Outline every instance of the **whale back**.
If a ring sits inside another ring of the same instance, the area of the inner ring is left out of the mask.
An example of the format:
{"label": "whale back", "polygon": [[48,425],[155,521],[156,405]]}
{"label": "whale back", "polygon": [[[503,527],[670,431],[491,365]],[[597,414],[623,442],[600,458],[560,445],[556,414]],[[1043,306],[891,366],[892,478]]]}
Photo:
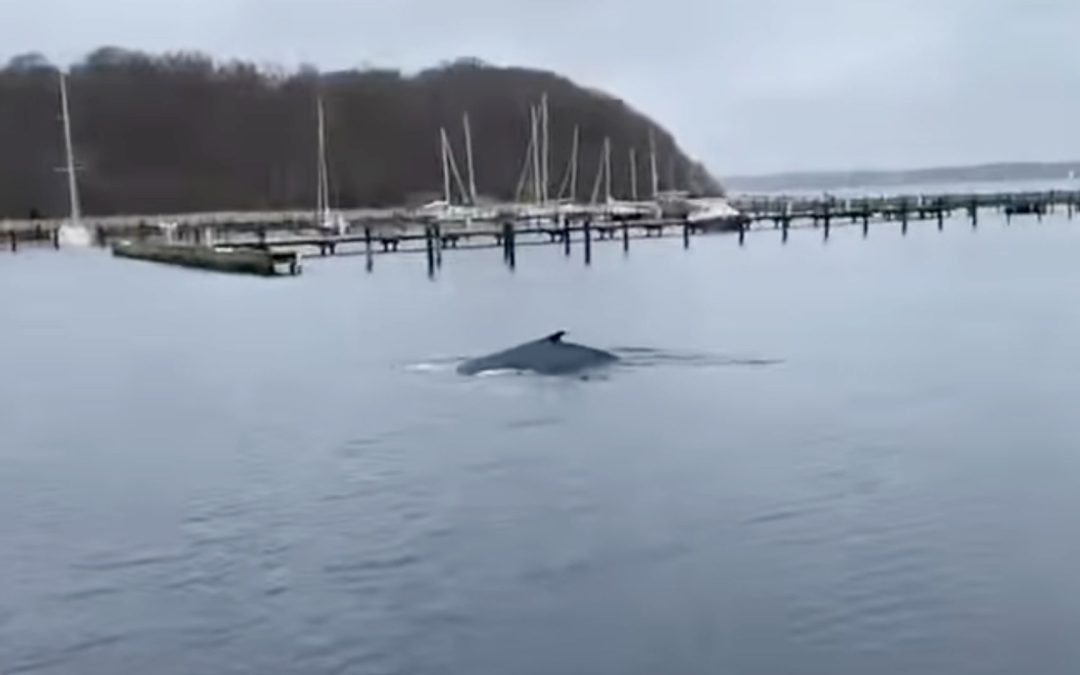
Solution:
{"label": "whale back", "polygon": [[552,375],[571,374],[608,364],[617,360],[616,356],[608,352],[583,345],[563,341],[567,331],[558,331],[545,337],[485,356],[463,362],[458,368],[459,373],[470,375],[486,371],[503,370],[526,371]]}

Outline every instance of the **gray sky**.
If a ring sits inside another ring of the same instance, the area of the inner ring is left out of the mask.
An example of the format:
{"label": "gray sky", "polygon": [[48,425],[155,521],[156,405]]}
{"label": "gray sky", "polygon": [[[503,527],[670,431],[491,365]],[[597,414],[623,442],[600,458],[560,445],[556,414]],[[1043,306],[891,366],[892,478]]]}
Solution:
{"label": "gray sky", "polygon": [[156,51],[190,49],[292,67],[306,61],[327,69],[371,64],[413,70],[460,56],[476,56],[492,63],[545,67],[622,97],[673,131],[685,149],[719,175],[805,169],[888,168],[1008,160],[1059,160],[1080,158],[1080,0],[480,0],[0,0],[0,57],[38,50],[59,64],[68,63],[105,44]]}

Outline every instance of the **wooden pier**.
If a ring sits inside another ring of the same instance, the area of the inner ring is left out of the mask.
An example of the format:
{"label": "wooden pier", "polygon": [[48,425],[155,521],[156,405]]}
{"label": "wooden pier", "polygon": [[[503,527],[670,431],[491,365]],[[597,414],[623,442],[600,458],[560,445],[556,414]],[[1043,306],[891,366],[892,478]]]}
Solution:
{"label": "wooden pier", "polygon": [[1080,206],[1080,191],[1051,190],[1039,192],[1019,192],[889,196],[842,198],[828,195],[808,197],[766,196],[743,196],[731,199],[732,205],[754,222],[772,222],[776,228],[800,220],[819,225],[848,220],[853,223],[867,223],[871,220],[923,220],[932,219],[940,222],[959,210],[977,222],[979,210],[991,209],[1007,215],[1032,215],[1041,216],[1063,208],[1071,218]]}
{"label": "wooden pier", "polygon": [[[1080,191],[1051,191],[1037,192],[915,195],[842,198],[831,196],[741,196],[728,199],[740,216],[707,225],[691,221],[687,216],[675,218],[646,217],[641,214],[616,214],[594,207],[548,212],[546,218],[535,205],[506,209],[482,219],[463,222],[422,218],[404,211],[350,211],[344,234],[315,227],[311,212],[215,214],[163,217],[83,218],[100,247],[123,241],[114,251],[118,255],[213,269],[264,273],[266,269],[300,271],[299,259],[345,255],[365,255],[367,270],[372,271],[374,255],[415,252],[425,254],[429,275],[434,275],[448,249],[499,247],[509,267],[517,265],[516,249],[521,246],[560,245],[568,256],[575,241],[582,247],[585,264],[591,264],[594,242],[621,241],[624,253],[629,251],[631,240],[657,238],[676,234],[687,248],[693,236],[716,231],[734,232],[742,246],[749,231],[777,229],[785,243],[792,228],[818,228],[827,241],[832,227],[843,225],[861,226],[863,236],[869,236],[870,224],[897,223],[905,235],[912,221],[932,221],[940,229],[958,211],[977,228],[981,210],[1002,213],[1008,222],[1015,217],[1043,218],[1047,214],[1062,211],[1071,219],[1080,207]],[[0,237],[12,252],[27,244],[60,246],[59,221],[9,222],[0,224]],[[157,223],[169,223],[167,230]]]}

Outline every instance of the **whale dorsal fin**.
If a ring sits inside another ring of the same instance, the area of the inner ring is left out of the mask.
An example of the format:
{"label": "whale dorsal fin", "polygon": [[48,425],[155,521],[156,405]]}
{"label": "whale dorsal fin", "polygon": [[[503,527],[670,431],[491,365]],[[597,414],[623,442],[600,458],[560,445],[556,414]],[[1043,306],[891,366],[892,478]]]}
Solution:
{"label": "whale dorsal fin", "polygon": [[553,343],[560,343],[566,332],[564,329],[563,331],[558,331],[548,336],[543,340]]}

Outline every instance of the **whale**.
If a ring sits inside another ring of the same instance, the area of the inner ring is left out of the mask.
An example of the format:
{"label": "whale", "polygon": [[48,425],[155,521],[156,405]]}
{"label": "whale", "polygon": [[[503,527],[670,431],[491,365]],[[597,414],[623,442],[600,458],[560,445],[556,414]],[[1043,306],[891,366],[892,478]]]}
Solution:
{"label": "whale", "polygon": [[619,360],[615,354],[596,348],[564,341],[565,331],[559,331],[540,339],[524,343],[508,349],[483,356],[465,360],[457,367],[457,372],[463,375],[474,375],[486,372],[507,370],[549,375],[574,375],[609,365]]}

